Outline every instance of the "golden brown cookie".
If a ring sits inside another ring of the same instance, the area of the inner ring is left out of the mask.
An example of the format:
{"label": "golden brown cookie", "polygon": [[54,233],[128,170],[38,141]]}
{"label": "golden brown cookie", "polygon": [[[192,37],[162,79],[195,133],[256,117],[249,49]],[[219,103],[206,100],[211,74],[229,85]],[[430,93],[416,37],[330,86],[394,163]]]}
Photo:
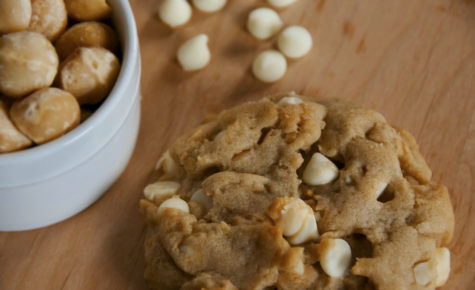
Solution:
{"label": "golden brown cookie", "polygon": [[450,271],[450,251],[443,246],[451,240],[454,223],[454,217],[447,189],[431,180],[431,172],[418,150],[417,144],[409,133],[389,125],[381,114],[338,100],[314,100],[293,94],[286,94],[244,104],[222,112],[182,137],[162,156],[157,165],[159,179],[146,187],[140,205],[148,223],[145,245],[146,278],[153,289],[433,289],[445,283]]}

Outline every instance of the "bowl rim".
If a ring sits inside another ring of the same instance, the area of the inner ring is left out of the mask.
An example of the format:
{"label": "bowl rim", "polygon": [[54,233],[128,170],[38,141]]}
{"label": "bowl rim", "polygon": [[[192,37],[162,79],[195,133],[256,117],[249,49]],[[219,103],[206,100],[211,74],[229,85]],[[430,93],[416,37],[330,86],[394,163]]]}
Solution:
{"label": "bowl rim", "polygon": [[[85,121],[75,128],[64,135],[58,138],[43,144],[33,147],[17,151],[5,153],[0,153],[0,163],[4,162],[9,163],[24,159],[44,157],[53,153],[60,147],[65,147],[81,138],[104,120],[121,100],[122,93],[126,90],[128,83],[132,80],[136,66],[136,62],[138,51],[138,37],[133,13],[127,0],[112,0],[110,3],[116,11],[112,13],[118,13],[120,19],[125,22],[123,26],[123,31],[119,36],[122,42],[122,62],[120,71],[116,81],[111,91],[105,100],[93,114]],[[117,21],[113,18],[113,22]],[[116,29],[118,25],[115,23]]]}

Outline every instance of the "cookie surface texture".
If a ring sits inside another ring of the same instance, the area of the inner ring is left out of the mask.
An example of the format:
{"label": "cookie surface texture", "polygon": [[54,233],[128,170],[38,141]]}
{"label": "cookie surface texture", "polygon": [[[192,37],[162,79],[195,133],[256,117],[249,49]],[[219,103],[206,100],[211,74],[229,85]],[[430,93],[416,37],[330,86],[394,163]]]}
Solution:
{"label": "cookie surface texture", "polygon": [[147,187],[145,196],[139,204],[148,223],[145,242],[146,278],[151,289],[434,289],[447,279],[449,252],[444,246],[452,239],[454,216],[447,189],[431,180],[431,172],[420,153],[414,138],[406,131],[390,126],[381,114],[340,100],[316,100],[293,94],[283,94],[244,104],[219,113],[177,140],[157,163],[157,182]]}

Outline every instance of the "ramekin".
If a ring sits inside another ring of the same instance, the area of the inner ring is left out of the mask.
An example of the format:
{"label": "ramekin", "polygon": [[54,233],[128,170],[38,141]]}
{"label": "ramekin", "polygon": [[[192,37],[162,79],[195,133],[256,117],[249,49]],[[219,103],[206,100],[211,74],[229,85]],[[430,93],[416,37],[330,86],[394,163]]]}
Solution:
{"label": "ramekin", "polygon": [[33,229],[53,224],[68,218],[83,210],[99,198],[115,181],[125,168],[132,154],[136,142],[140,120],[140,58],[135,20],[127,0],[110,0],[113,13],[112,19],[121,39],[122,47],[122,63],[121,70],[115,85],[108,97],[92,116],[72,131],[54,141],[32,148],[12,153],[0,154],[0,231],[15,231]]}

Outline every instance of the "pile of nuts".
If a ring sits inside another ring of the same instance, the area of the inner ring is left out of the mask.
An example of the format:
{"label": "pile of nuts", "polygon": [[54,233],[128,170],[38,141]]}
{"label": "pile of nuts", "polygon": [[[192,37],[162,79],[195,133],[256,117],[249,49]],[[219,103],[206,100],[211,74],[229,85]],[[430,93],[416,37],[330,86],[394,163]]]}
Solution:
{"label": "pile of nuts", "polygon": [[[262,82],[271,83],[279,80],[284,76],[287,69],[287,64],[286,57],[290,59],[295,59],[300,58],[307,54],[312,48],[312,36],[304,27],[295,25],[285,28],[279,35],[277,41],[277,46],[278,50],[267,50],[258,54],[253,63],[252,67],[252,71],[255,77]],[[204,68],[210,62],[211,54],[207,45],[208,37],[205,33],[193,37],[182,44],[177,53],[177,59],[184,71],[194,71]],[[249,33],[257,39],[262,40],[266,40],[276,35],[283,28],[283,23],[277,12],[270,8],[263,7],[255,9],[248,14],[247,27]],[[191,5],[185,0],[164,0],[158,8],[158,16],[165,24],[172,28],[176,28],[185,24],[190,20],[192,13]],[[226,0],[193,0],[192,3],[198,10],[208,13],[215,12],[223,8],[226,4]],[[266,0],[270,5],[279,9],[289,6],[298,0]]]}
{"label": "pile of nuts", "polygon": [[2,0],[0,4],[0,153],[16,151],[37,144],[42,144],[59,137],[71,130],[90,115],[110,92],[117,78],[120,69],[118,36],[110,24],[111,9],[106,0]]}

